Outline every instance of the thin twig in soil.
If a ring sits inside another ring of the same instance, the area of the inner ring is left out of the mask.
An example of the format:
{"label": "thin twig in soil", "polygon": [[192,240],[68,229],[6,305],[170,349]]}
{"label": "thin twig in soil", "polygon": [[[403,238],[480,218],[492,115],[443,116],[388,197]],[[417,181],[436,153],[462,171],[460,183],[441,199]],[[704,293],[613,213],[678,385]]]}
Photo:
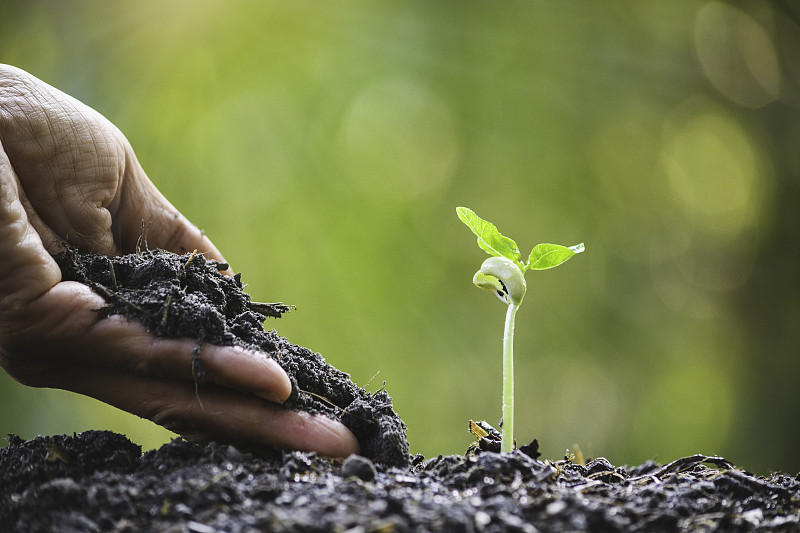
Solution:
{"label": "thin twig in soil", "polygon": [[149,231],[150,223],[149,221],[146,226],[143,218],[141,221],[141,227],[140,234],[137,240],[136,249],[136,254],[141,256],[142,250],[142,245],[144,243],[145,251],[149,251],[149,247],[147,241],[147,232]]}
{"label": "thin twig in soil", "polygon": [[197,253],[197,249],[195,248],[191,253],[191,255],[183,266],[184,269],[186,269],[191,261],[192,261]]}
{"label": "thin twig in soil", "polygon": [[117,282],[113,263],[110,257],[108,258],[107,258],[109,266],[111,279],[113,288],[116,293],[118,290],[118,286]]}
{"label": "thin twig in soil", "polygon": [[152,314],[128,300],[118,292],[109,291],[106,287],[100,284],[92,282],[90,287],[107,300],[117,300],[134,309],[144,315],[152,315]]}
{"label": "thin twig in soil", "polygon": [[172,295],[168,295],[165,305],[160,326],[164,327],[167,321],[168,315],[169,306],[170,306],[172,298]]}
{"label": "thin twig in soil", "polygon": [[202,367],[202,360],[200,357],[200,352],[204,343],[200,340],[198,344],[193,350],[191,367],[192,365],[192,372],[195,388],[195,395],[202,411],[206,411],[199,394],[199,386],[204,377],[204,371]]}
{"label": "thin twig in soil", "polygon": [[319,394],[309,391],[301,389],[298,386],[297,390],[298,392],[307,394],[315,397],[319,399],[333,407],[345,413],[345,410],[327,398]]}
{"label": "thin twig in soil", "polygon": [[298,386],[297,391],[301,393],[305,393],[315,397],[324,402],[328,404],[342,413],[369,422],[369,420],[363,417],[350,413],[327,398],[319,394],[309,391],[301,389]]}

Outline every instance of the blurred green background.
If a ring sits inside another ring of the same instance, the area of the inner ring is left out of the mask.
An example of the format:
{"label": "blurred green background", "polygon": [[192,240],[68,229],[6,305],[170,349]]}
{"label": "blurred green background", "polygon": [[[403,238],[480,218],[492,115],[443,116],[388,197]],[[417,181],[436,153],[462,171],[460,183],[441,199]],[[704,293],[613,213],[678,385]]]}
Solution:
{"label": "blurred green background", "polygon": [[[413,452],[429,455],[463,453],[471,439],[466,430],[468,418],[499,421],[503,306],[470,282],[485,256],[453,210],[467,205],[517,241],[525,255],[536,242],[587,243],[587,252],[555,270],[528,273],[528,296],[516,319],[517,440],[539,439],[545,457],[555,459],[577,443],[588,456],[605,456],[617,464],[637,464],[652,457],[663,462],[694,453],[719,454],[756,472],[800,470],[800,392],[800,149],[800,10],[792,2],[532,1],[171,1],[4,1],[0,23],[0,61],[21,67],[102,112],[126,134],[150,177],[171,201],[212,238],[243,278],[255,300],[295,303],[298,310],[266,326],[318,352],[370,391],[385,384],[407,426]],[[0,380],[0,431],[24,437],[108,427],[151,449],[174,436],[150,423],[69,392],[27,389],[3,374]]]}

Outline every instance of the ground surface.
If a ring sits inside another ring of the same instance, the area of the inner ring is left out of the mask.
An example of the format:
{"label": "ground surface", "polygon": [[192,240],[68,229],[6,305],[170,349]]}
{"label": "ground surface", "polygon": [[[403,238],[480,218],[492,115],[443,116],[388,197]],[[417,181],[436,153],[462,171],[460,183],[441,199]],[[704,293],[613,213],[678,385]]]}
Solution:
{"label": "ground surface", "polygon": [[703,531],[800,531],[800,479],[783,475],[759,479],[718,458],[688,457],[663,466],[649,463],[623,470],[600,458],[583,466],[564,461],[548,462],[533,459],[518,450],[507,455],[484,451],[476,455],[439,457],[417,462],[411,468],[383,467],[359,456],[333,461],[302,453],[254,452],[222,444],[196,444],[178,440],[145,454],[123,436],[107,432],[88,432],[75,436],[40,437],[26,442],[12,436],[10,446],[0,451],[0,523],[7,532],[196,532],[313,531],[385,532],[428,531],[457,532]]}
{"label": "ground surface", "polygon": [[65,278],[89,284],[109,302],[97,315],[121,314],[140,321],[156,335],[189,337],[198,340],[198,353],[193,365],[202,392],[202,344],[241,344],[276,359],[292,378],[296,390],[286,407],[324,413],[341,420],[356,434],[365,457],[353,456],[343,461],[324,459],[311,454],[239,447],[220,443],[199,444],[178,440],[146,453],[122,435],[100,431],[23,440],[9,435],[9,447],[0,450],[0,530],[14,532],[176,532],[335,531],[349,532],[440,531],[444,532],[715,531],[800,531],[800,475],[756,477],[721,458],[696,455],[661,466],[651,462],[632,468],[615,467],[602,458],[583,465],[567,461],[540,461],[535,443],[503,455],[475,445],[466,455],[425,458],[410,455],[404,427],[385,390],[369,394],[312,351],[294,345],[261,326],[267,316],[278,317],[290,308],[282,304],[256,304],[243,291],[239,278],[220,276],[216,264],[196,255],[146,251],[112,259],[69,251],[57,257]]}

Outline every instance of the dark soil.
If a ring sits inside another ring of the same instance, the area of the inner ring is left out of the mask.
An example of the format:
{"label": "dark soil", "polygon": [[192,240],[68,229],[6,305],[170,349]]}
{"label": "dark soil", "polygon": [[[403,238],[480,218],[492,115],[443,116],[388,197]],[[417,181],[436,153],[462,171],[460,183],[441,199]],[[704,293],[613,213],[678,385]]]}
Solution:
{"label": "dark soil", "polygon": [[[178,256],[154,250],[112,259],[69,251],[57,257],[65,278],[89,284],[109,302],[98,315],[121,314],[140,321],[156,335],[192,337],[196,342],[247,346],[276,359],[293,379],[296,389],[286,407],[320,412],[341,420],[358,436],[364,456],[331,461],[312,454],[245,447],[222,443],[192,443],[179,439],[147,453],[121,435],[95,430],[72,436],[39,437],[28,441],[9,435],[9,446],[0,451],[0,530],[15,532],[253,532],[257,531],[372,532],[440,531],[444,532],[717,531],[800,531],[800,475],[757,477],[719,457],[691,456],[661,466],[651,461],[631,468],[613,466],[602,457],[581,465],[572,460],[540,461],[536,442],[507,454],[494,453],[491,431],[462,456],[410,457],[404,426],[385,391],[369,393],[354,385],[347,375],[328,365],[318,354],[296,346],[261,326],[267,316],[277,317],[290,309],[283,304],[254,304],[244,292],[239,279],[219,275],[220,266],[197,255]],[[195,375],[202,379],[202,349],[195,358]]]}
{"label": "dark soil", "polygon": [[91,431],[74,436],[39,437],[26,442],[12,436],[9,447],[0,451],[0,523],[4,532],[253,532],[257,531],[362,532],[571,532],[594,531],[647,532],[699,531],[703,532],[800,531],[800,479],[783,475],[757,478],[717,457],[689,456],[661,467],[651,462],[629,469],[616,467],[599,458],[583,466],[566,461],[548,462],[536,460],[518,450],[505,454],[483,451],[471,455],[438,457],[424,462],[419,457],[411,468],[377,466],[367,459],[356,455],[343,461],[323,459],[309,453],[256,453],[229,445],[190,443],[179,439],[141,456],[141,449],[116,433]]}

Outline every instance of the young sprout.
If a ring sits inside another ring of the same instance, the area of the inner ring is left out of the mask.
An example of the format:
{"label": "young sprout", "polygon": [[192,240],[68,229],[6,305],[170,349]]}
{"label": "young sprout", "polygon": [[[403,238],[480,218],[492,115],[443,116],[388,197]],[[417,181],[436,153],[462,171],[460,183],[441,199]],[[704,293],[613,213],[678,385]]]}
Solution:
{"label": "young sprout", "polygon": [[494,294],[507,306],[503,343],[503,383],[501,452],[510,452],[514,446],[513,433],[514,411],[513,350],[513,340],[515,316],[527,289],[524,275],[527,270],[544,270],[558,266],[576,254],[584,251],[584,243],[569,247],[544,243],[536,245],[531,252],[526,263],[521,262],[521,255],[516,243],[511,239],[502,235],[493,224],[480,218],[471,210],[465,207],[456,207],[458,218],[476,235],[479,247],[492,256],[485,260],[473,278],[473,284]]}

